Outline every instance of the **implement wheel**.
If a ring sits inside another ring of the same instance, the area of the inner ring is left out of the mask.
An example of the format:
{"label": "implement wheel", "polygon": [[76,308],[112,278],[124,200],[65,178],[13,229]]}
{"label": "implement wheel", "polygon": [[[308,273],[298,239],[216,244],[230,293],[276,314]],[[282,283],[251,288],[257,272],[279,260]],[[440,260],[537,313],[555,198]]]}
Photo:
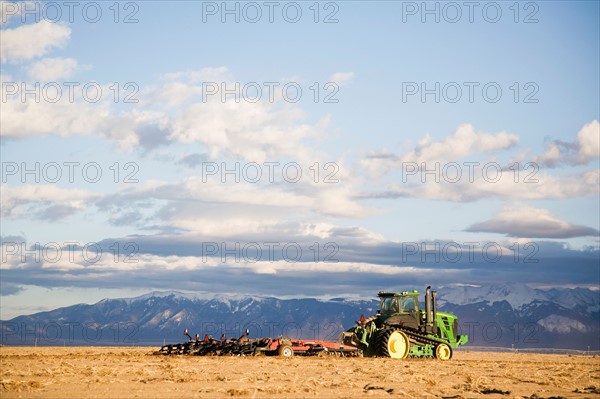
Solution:
{"label": "implement wheel", "polygon": [[294,352],[292,347],[289,345],[285,344],[279,346],[278,351],[279,356],[286,357],[292,357],[294,356]]}
{"label": "implement wheel", "polygon": [[377,356],[388,357],[400,359],[404,359],[408,356],[410,348],[410,344],[408,336],[404,332],[391,329],[386,329],[379,332],[376,339],[375,348]]}
{"label": "implement wheel", "polygon": [[450,346],[444,343],[439,343],[435,348],[435,357],[440,360],[445,361],[450,360],[452,357],[452,350]]}

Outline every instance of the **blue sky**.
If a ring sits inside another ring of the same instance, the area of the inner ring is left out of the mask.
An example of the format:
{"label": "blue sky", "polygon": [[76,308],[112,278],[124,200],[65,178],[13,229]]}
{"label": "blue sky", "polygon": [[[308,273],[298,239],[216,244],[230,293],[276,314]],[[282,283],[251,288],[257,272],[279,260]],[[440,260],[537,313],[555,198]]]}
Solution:
{"label": "blue sky", "polygon": [[[2,2],[1,42],[2,268],[1,318],[109,297],[134,295],[155,289],[244,293],[283,296],[369,296],[381,289],[417,288],[425,284],[479,284],[518,281],[537,286],[582,286],[598,289],[600,282],[599,140],[599,2],[477,2],[471,10],[461,2],[427,2],[388,2],[275,2],[272,10],[263,2],[228,2],[226,14],[222,2],[152,2],[77,2],[70,19],[68,2]],[[238,164],[239,176],[220,174]]]}

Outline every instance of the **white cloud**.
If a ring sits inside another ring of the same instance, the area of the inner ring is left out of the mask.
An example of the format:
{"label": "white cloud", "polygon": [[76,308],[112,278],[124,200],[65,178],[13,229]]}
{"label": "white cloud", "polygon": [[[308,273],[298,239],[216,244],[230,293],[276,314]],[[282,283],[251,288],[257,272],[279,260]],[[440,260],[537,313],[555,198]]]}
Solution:
{"label": "white cloud", "polygon": [[519,141],[519,136],[505,132],[494,133],[476,132],[473,126],[469,124],[465,124],[458,127],[454,133],[442,140],[437,141],[433,140],[429,135],[422,139],[414,149],[401,156],[400,159],[405,162],[411,161],[420,163],[421,162],[442,161],[452,159],[459,159],[470,155],[474,153],[487,152],[506,149],[512,147]]}
{"label": "white cloud", "polygon": [[[48,135],[65,136],[81,135],[93,133],[99,127],[108,111],[99,104],[93,104],[82,101],[72,102],[68,100],[68,93],[63,92],[59,100],[54,103],[42,100],[38,101],[21,101],[20,93],[13,95],[7,94],[7,101],[3,103],[3,111],[0,115],[4,137],[16,137],[14,138]],[[43,97],[42,90],[38,90],[39,97]],[[35,90],[33,85],[28,85],[27,88]],[[29,97],[33,99],[33,94]],[[54,97],[54,91],[51,95]]]}
{"label": "white cloud", "polygon": [[78,66],[78,64],[76,60],[72,58],[44,58],[28,67],[28,74],[33,80],[40,81],[45,81],[45,82],[68,78],[74,74]]}
{"label": "white cloud", "polygon": [[282,220],[299,222],[303,223],[314,218],[333,217],[359,218],[367,214],[367,210],[353,197],[353,192],[347,187],[334,184],[290,183],[280,182],[276,184],[255,184],[246,182],[222,184],[218,175],[203,182],[201,177],[190,177],[182,181],[173,183],[147,182],[128,189],[115,196],[108,195],[100,201],[99,206],[103,209],[127,213],[138,208],[138,204],[153,200],[162,204],[151,223],[163,224],[190,232],[210,236],[227,236],[233,234],[266,234],[271,231],[275,236],[283,230],[289,231],[298,229],[297,224],[284,224]]}
{"label": "white cloud", "polygon": [[2,29],[0,37],[0,57],[3,62],[16,62],[26,60],[45,55],[51,49],[57,47],[63,47],[70,40],[71,29],[67,26],[43,20],[37,23],[25,25],[12,29]]}
{"label": "white cloud", "polygon": [[338,72],[334,74],[329,78],[328,82],[332,82],[338,84],[336,85],[342,86],[348,83],[354,79],[355,75],[353,72]]}
{"label": "white cloud", "polygon": [[564,165],[576,166],[579,165],[585,165],[589,163],[600,159],[600,123],[596,120],[593,121],[583,126],[577,134],[577,138],[575,142],[565,142],[557,140],[552,141],[546,144],[544,152],[539,156],[533,160],[543,166],[552,168]]}
{"label": "white cloud", "polygon": [[[534,162],[527,162],[524,158],[528,151],[521,151],[504,165],[494,161],[498,151],[513,147],[519,140],[518,136],[504,132],[493,134],[476,132],[471,125],[462,125],[451,135],[439,140],[432,140],[428,135],[411,150],[399,155],[386,151],[373,152],[360,161],[370,174],[379,177],[385,173],[394,172],[397,179],[387,185],[385,189],[363,194],[363,198],[417,198],[452,201],[473,201],[485,198],[513,199],[561,199],[600,195],[600,170],[590,170],[570,175],[551,175],[548,169],[539,166],[555,166],[563,163],[582,164],[598,158],[598,142],[600,138],[597,121],[592,121],[580,130],[577,143],[551,142],[542,156],[534,158]],[[488,160],[481,159],[482,153],[491,153]],[[460,160],[468,156],[475,157],[468,162]],[[567,155],[562,153],[570,151]]]}
{"label": "white cloud", "polygon": [[142,105],[155,106],[165,106],[171,108],[176,108],[187,102],[189,100],[202,95],[202,89],[199,87],[194,87],[182,82],[174,81],[168,81],[157,90],[149,90],[144,93],[144,98],[141,103]]}
{"label": "white cloud", "polygon": [[[486,178],[482,177],[481,168],[472,183],[464,170],[460,181],[455,183],[445,180],[443,175],[437,183],[434,176],[430,175],[425,177],[425,182],[421,182],[420,175],[413,176],[408,184],[390,184],[385,192],[378,194],[365,195],[365,197],[396,198],[403,197],[462,202],[467,201],[474,201],[487,198],[532,200],[543,199],[565,199],[600,195],[600,170],[594,170],[571,175],[559,176],[552,176],[546,173],[536,173],[532,170],[526,171],[521,170],[517,182],[515,182],[514,170],[504,170],[498,182],[489,180],[491,175]],[[529,183],[525,182],[528,176],[533,181]]]}
{"label": "white cloud", "polygon": [[329,124],[329,117],[323,117],[315,124],[307,124],[302,122],[305,116],[301,109],[289,104],[272,104],[267,101],[252,103],[243,100],[238,103],[234,101],[221,102],[219,98],[202,103],[197,102],[188,106],[168,122],[170,140],[188,144],[197,142],[207,146],[212,158],[220,156],[230,156],[261,163],[270,159],[287,157],[301,161],[315,159],[315,150],[303,145],[302,140],[309,138],[319,138],[324,136],[326,128]]}
{"label": "white cloud", "polygon": [[0,199],[0,203],[3,217],[11,217],[15,218],[22,217],[36,216],[43,219],[52,220],[57,220],[70,215],[70,214],[85,208],[88,201],[96,195],[88,191],[80,189],[70,189],[60,188],[55,185],[50,184],[34,185],[26,185],[14,187],[4,184],[2,188],[2,195]]}
{"label": "white cloud", "polygon": [[577,134],[577,139],[579,147],[577,157],[578,164],[586,164],[591,161],[598,161],[600,157],[600,124],[596,119],[583,127]]}
{"label": "white cloud", "polygon": [[[231,261],[223,262],[220,257],[188,256],[165,256],[142,253],[133,253],[128,263],[122,260],[116,263],[112,253],[85,251],[78,250],[76,240],[43,247],[44,254],[36,259],[32,249],[26,254],[24,263],[19,248],[15,248],[12,243],[8,243],[5,256],[0,264],[1,270],[28,269],[38,269],[40,273],[64,279],[71,284],[88,281],[96,276],[100,287],[109,279],[120,279],[119,275],[130,275],[131,272],[151,274],[155,278],[171,273],[179,272],[185,274],[191,271],[218,270],[222,276],[243,273],[247,276],[250,274],[293,275],[300,273],[328,273],[341,274],[402,276],[406,278],[413,278],[432,273],[450,276],[465,276],[470,269],[436,269],[419,266],[398,266],[357,262],[294,262],[283,260],[277,261],[269,260],[250,262],[235,261],[234,256],[230,256]],[[77,274],[64,273],[77,270]],[[63,248],[60,253],[56,248]],[[79,243],[82,247],[85,243]]]}
{"label": "white cloud", "polygon": [[470,232],[479,232],[498,233],[516,237],[543,238],[569,238],[587,236],[596,236],[599,234],[598,230],[586,226],[576,225],[560,220],[546,209],[537,208],[516,204],[517,205],[506,206],[492,219],[472,225],[466,230]]}
{"label": "white cloud", "polygon": [[547,167],[550,166],[556,166],[561,158],[561,150],[559,144],[555,142],[551,142],[546,145],[544,152],[540,156],[535,158],[535,162]]}
{"label": "white cloud", "polygon": [[[19,91],[15,94],[4,94],[8,99],[0,116],[4,135],[8,137],[26,137],[44,135],[66,136],[95,134],[114,140],[127,149],[139,145],[146,149],[171,142],[188,144],[197,143],[205,145],[211,158],[227,156],[261,163],[273,159],[290,159],[311,164],[324,158],[313,148],[308,146],[304,141],[323,138],[331,120],[327,114],[314,123],[305,123],[306,115],[298,106],[279,99],[273,102],[266,98],[254,103],[247,100],[222,102],[220,96],[211,96],[202,101],[202,87],[191,83],[197,79],[227,74],[227,70],[222,68],[207,68],[196,72],[182,72],[165,75],[166,83],[158,88],[140,88],[142,101],[130,111],[117,115],[112,102],[112,89],[102,85],[103,100],[96,103],[86,102],[83,98],[81,86],[75,88],[75,101],[69,100],[69,88],[63,87],[61,98],[56,103],[42,97],[40,102],[30,101],[23,102]],[[47,74],[58,74],[61,67],[66,69],[70,64],[61,61],[49,62],[42,60],[39,68],[32,67],[33,74],[38,74],[45,63],[56,64],[56,70]],[[27,83],[16,82],[14,87],[18,88]],[[165,109],[165,104],[169,105],[173,110]],[[54,94],[54,88],[49,88],[50,94]]]}
{"label": "white cloud", "polygon": [[373,174],[378,175],[394,169],[400,169],[404,163],[425,163],[432,166],[435,162],[456,161],[471,155],[507,149],[517,144],[519,140],[519,136],[506,132],[493,133],[477,132],[471,124],[462,124],[452,134],[440,140],[433,140],[429,134],[421,139],[413,149],[400,155],[380,151],[369,155],[360,162]]}
{"label": "white cloud", "polygon": [[[180,71],[163,75],[161,86],[142,89],[144,95],[141,105],[165,112],[165,128],[168,132],[168,140],[185,144],[200,143],[206,146],[211,159],[226,156],[258,162],[262,162],[276,158],[291,158],[295,160],[314,160],[321,157],[305,144],[306,140],[323,138],[330,122],[330,116],[324,115],[315,123],[305,123],[307,116],[298,105],[285,101],[280,87],[271,93],[267,86],[262,87],[261,96],[256,100],[243,98],[242,84],[235,81],[229,70],[223,66],[190,71]],[[229,89],[238,87],[237,98],[230,94],[224,102],[222,98],[223,84]],[[213,93],[202,93],[208,89],[217,91]],[[342,74],[341,79],[348,79],[350,75]],[[165,111],[165,104],[169,108]]]}
{"label": "white cloud", "polygon": [[[144,126],[152,125],[159,126],[163,114],[154,112],[134,110],[117,115],[113,108],[113,91],[107,86],[100,86],[98,101],[94,103],[84,99],[82,85],[73,87],[74,98],[70,100],[69,87],[56,83],[44,90],[44,84],[35,85],[27,82],[10,82],[12,85],[3,85],[0,91],[0,96],[7,99],[2,104],[2,111],[0,115],[0,121],[3,137],[24,138],[49,135],[61,137],[93,135],[104,137],[119,144],[122,148],[130,149],[138,145],[143,133]],[[33,94],[28,94],[27,101],[22,101],[21,92],[24,88],[31,92],[36,92],[40,101],[33,101]]]}

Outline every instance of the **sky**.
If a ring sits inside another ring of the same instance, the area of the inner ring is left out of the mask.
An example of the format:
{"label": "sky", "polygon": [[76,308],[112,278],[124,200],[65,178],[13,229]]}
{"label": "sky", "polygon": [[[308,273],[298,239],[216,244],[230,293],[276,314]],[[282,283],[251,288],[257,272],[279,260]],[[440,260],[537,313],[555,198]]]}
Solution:
{"label": "sky", "polygon": [[600,115],[600,4],[594,1],[502,2],[315,1],[281,2],[122,1],[118,2],[1,2],[1,107],[0,111],[1,217],[0,315],[2,319],[110,297],[129,297],[155,290],[303,297],[372,297],[380,290],[422,289],[427,285],[442,286],[520,282],[535,287],[585,287],[600,290]]}

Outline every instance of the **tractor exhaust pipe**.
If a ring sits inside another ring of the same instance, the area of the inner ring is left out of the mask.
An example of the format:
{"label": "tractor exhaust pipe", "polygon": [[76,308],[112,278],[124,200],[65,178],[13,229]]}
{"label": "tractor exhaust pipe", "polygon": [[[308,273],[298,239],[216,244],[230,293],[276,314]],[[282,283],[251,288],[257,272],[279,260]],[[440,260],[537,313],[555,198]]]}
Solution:
{"label": "tractor exhaust pipe", "polygon": [[437,326],[437,293],[434,289],[431,293],[432,297],[433,318],[433,334],[437,335],[438,331]]}
{"label": "tractor exhaust pipe", "polygon": [[425,304],[426,320],[425,329],[427,332],[430,328],[432,321],[431,310],[431,286],[426,287],[425,298]]}

